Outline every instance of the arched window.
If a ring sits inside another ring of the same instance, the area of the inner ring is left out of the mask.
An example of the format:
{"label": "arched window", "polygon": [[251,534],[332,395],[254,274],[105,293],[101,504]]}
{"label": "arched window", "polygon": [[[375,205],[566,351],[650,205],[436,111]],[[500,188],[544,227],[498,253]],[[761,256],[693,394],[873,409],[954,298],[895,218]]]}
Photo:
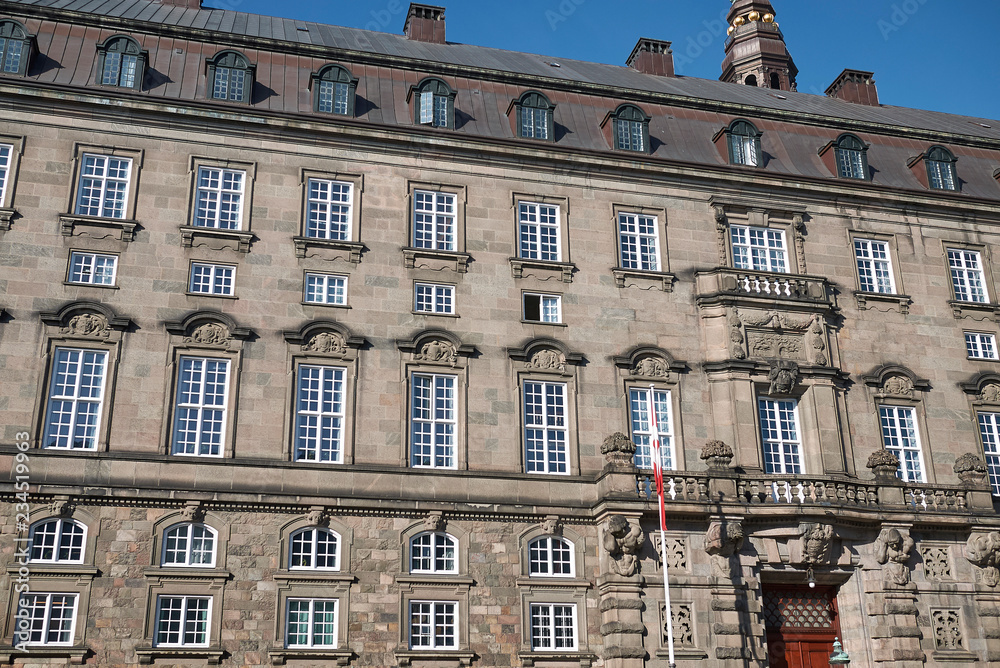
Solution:
{"label": "arched window", "polygon": [[935,146],[928,151],[925,157],[929,184],[932,189],[936,189],[954,191],[958,190],[958,182],[955,165],[957,161],[953,154],[944,147]]}
{"label": "arched window", "polygon": [[307,527],[292,534],[289,540],[289,562],[288,566],[290,570],[317,570],[340,571],[340,538],[338,534],[330,530],[318,527]]}
{"label": "arched window", "polygon": [[757,167],[762,164],[760,139],[761,133],[753,124],[744,120],[738,120],[731,123],[727,131],[730,160],[731,164]]}
{"label": "arched window", "polygon": [[82,563],[84,559],[86,532],[86,528],[83,524],[70,519],[57,518],[44,520],[32,525],[29,535],[29,561],[36,563]]}
{"label": "arched window", "polygon": [[325,66],[312,75],[311,81],[314,103],[314,111],[353,117],[355,112],[355,97],[358,80],[344,67],[332,64]]}
{"label": "arched window", "polygon": [[415,124],[454,129],[454,102],[456,94],[444,81],[436,78],[427,78],[412,89],[411,93],[414,103]]}
{"label": "arched window", "polygon": [[414,536],[410,542],[410,573],[447,574],[453,574],[458,573],[458,541],[451,535],[439,532],[426,532]]}
{"label": "arched window", "polygon": [[0,24],[0,70],[4,73],[22,75],[26,74],[28,63],[31,53],[33,38],[21,24],[12,20],[2,20]]}
{"label": "arched window", "polygon": [[838,171],[838,175],[842,178],[847,178],[863,180],[867,180],[868,176],[867,147],[862,141],[852,134],[844,134],[839,137],[834,146]]}
{"label": "arched window", "polygon": [[758,80],[756,76],[751,74],[746,77],[744,81],[745,85],[756,87],[758,87]]}
{"label": "arched window", "polygon": [[620,150],[648,153],[649,149],[649,125],[650,117],[636,106],[626,104],[618,107],[613,115],[613,132],[615,149]]}
{"label": "arched window", "polygon": [[781,88],[780,83],[780,78],[778,73],[772,72],[770,75],[770,88],[777,90]]}
{"label": "arched window", "polygon": [[164,530],[161,566],[205,567],[213,567],[215,563],[216,531],[212,528],[203,524],[189,523],[182,523],[170,527]]}
{"label": "arched window", "polygon": [[526,92],[517,100],[517,131],[519,137],[546,140],[551,140],[554,136],[554,106],[545,95],[537,92]]}
{"label": "arched window", "polygon": [[148,53],[142,50],[137,41],[127,36],[112,36],[97,46],[99,68],[96,82],[101,85],[135,89],[141,89]]}
{"label": "arched window", "polygon": [[554,536],[544,536],[532,540],[528,546],[529,575],[533,577],[571,577],[575,576],[574,559],[574,549],[572,543],[562,538]]}
{"label": "arched window", "polygon": [[250,64],[247,58],[239,52],[233,51],[223,51],[208,61],[208,79],[210,88],[209,95],[211,99],[246,103],[250,102],[254,79],[255,65]]}

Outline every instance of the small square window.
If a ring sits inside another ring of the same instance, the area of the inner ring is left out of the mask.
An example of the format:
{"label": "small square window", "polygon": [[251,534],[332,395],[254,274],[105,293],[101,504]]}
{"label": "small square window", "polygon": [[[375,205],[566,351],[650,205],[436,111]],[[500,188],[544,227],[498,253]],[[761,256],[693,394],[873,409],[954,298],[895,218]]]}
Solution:
{"label": "small square window", "polygon": [[550,139],[549,128],[551,121],[551,111],[547,109],[522,106],[520,110],[521,117],[520,136],[524,138],[530,138],[547,140]]}
{"label": "small square window", "polygon": [[118,256],[93,253],[79,252],[73,252],[71,255],[68,282],[91,285],[110,286],[115,285],[117,262]]}
{"label": "small square window", "polygon": [[410,648],[416,650],[446,649],[451,650],[458,649],[458,602],[422,601],[411,601],[409,605],[409,632]]}
{"label": "small square window", "polygon": [[972,332],[965,332],[965,340],[969,359],[976,359],[996,360],[1000,359],[998,352],[996,340],[996,336],[992,334]]}
{"label": "small square window", "polygon": [[221,265],[195,262],[191,266],[189,289],[191,293],[221,296],[234,296],[234,283],[235,267],[228,265]]}
{"label": "small square window", "polygon": [[530,623],[531,647],[533,651],[549,652],[566,651],[576,651],[577,647],[576,630],[576,604],[530,604]]}
{"label": "small square window", "polygon": [[646,150],[644,134],[646,125],[642,121],[628,120],[618,120],[616,123],[616,146],[618,150],[632,151],[637,152],[645,152]]}
{"label": "small square window", "polygon": [[241,230],[244,187],[247,174],[243,171],[209,167],[199,167],[196,188],[195,208],[193,224],[196,227],[204,227],[228,230]]}
{"label": "small square window", "polygon": [[44,594],[22,593],[18,599],[17,619],[21,620],[18,629],[20,639],[27,635],[27,641],[22,644],[32,646],[69,646],[73,644],[76,623],[78,595],[55,593]]}
{"label": "small square window", "polygon": [[338,599],[306,599],[288,598],[287,603],[285,642],[288,648],[312,649],[337,647],[338,615]]}
{"label": "small square window", "polygon": [[443,315],[455,315],[455,286],[451,285],[415,283],[415,312]]}
{"label": "small square window", "polygon": [[523,296],[523,320],[530,322],[538,322],[558,324],[562,322],[561,303],[561,296],[553,295],[526,293]]}
{"label": "small square window", "polygon": [[730,227],[734,267],[738,269],[784,273],[788,272],[785,232],[779,229],[733,225]]}
{"label": "small square window", "polygon": [[126,208],[132,164],[132,159],[105,155],[83,154],[75,211],[77,215],[122,219],[126,218]]}
{"label": "small square window", "polygon": [[157,600],[155,647],[206,647],[209,643],[209,625],[211,618],[212,597],[184,596],[166,596],[160,595]]}
{"label": "small square window", "polygon": [[338,306],[347,306],[347,276],[312,273],[306,273],[304,299],[305,303]]}

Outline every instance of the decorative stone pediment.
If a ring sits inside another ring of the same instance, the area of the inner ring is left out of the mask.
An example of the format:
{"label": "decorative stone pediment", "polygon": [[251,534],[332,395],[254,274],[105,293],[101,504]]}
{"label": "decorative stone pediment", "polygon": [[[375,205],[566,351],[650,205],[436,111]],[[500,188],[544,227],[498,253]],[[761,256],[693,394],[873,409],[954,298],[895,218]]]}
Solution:
{"label": "decorative stone pediment", "polygon": [[61,336],[85,339],[110,339],[116,332],[120,333],[128,329],[131,325],[131,319],[119,317],[109,308],[103,304],[81,301],[67,304],[58,311],[41,314],[42,322],[51,327]]}
{"label": "decorative stone pediment", "polygon": [[992,373],[981,373],[972,378],[970,382],[960,384],[960,387],[968,394],[973,395],[975,402],[987,404],[1000,405],[1000,374]]}
{"label": "decorative stone pediment", "polygon": [[238,326],[234,319],[223,313],[208,311],[201,311],[191,314],[181,321],[166,323],[166,329],[170,334],[180,337],[184,344],[198,346],[228,349],[239,345],[253,335],[250,329]]}
{"label": "decorative stone pediment", "polygon": [[918,399],[918,393],[928,390],[930,386],[929,381],[919,378],[908,368],[896,365],[888,365],[877,368],[863,378],[864,382],[873,390],[875,397],[914,400]]}
{"label": "decorative stone pediment", "polygon": [[298,346],[300,351],[304,354],[319,356],[329,356],[343,359],[353,357],[356,352],[365,345],[365,340],[360,337],[353,336],[345,326],[332,321],[313,321],[306,324],[297,331],[284,332],[285,341],[294,346]]}
{"label": "decorative stone pediment", "polygon": [[465,364],[467,360],[475,354],[476,350],[474,346],[462,344],[461,340],[453,334],[440,330],[427,330],[406,341],[397,341],[398,348],[404,353],[409,354],[414,362],[435,365],[446,365],[450,367],[456,367]]}
{"label": "decorative stone pediment", "polygon": [[637,348],[625,355],[612,358],[615,364],[628,379],[672,382],[676,382],[676,374],[685,372],[688,368],[686,363],[676,360],[666,351],[656,347],[648,346]]}
{"label": "decorative stone pediment", "polygon": [[507,352],[510,357],[518,366],[519,370],[566,375],[571,374],[571,368],[583,362],[583,356],[572,352],[562,343],[555,340],[542,338],[529,341],[521,348],[509,348]]}

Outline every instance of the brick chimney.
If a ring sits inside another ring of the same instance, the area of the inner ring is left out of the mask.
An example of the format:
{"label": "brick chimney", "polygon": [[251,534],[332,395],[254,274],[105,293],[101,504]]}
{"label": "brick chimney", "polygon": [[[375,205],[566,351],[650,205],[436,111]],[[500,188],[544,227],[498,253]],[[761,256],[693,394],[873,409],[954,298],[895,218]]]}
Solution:
{"label": "brick chimney", "polygon": [[874,79],[874,73],[855,70],[845,69],[825,92],[827,96],[850,102],[872,106],[880,106],[876,85]]}
{"label": "brick chimney", "polygon": [[672,52],[670,48],[671,42],[645,38],[640,38],[627,61],[628,66],[640,72],[647,74],[671,77],[675,76]]}
{"label": "brick chimney", "polygon": [[441,7],[421,4],[411,3],[404,28],[404,33],[409,39],[419,41],[441,44],[445,44],[445,8]]}

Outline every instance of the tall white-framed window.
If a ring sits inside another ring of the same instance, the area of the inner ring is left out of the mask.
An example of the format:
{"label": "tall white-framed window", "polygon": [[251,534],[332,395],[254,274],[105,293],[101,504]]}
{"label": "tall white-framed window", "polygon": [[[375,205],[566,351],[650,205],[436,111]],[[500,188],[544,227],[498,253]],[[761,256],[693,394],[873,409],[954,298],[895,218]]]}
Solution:
{"label": "tall white-framed window", "polygon": [[454,193],[435,192],[416,189],[413,193],[413,246],[417,248],[451,252],[456,251],[457,213],[457,197]]}
{"label": "tall white-framed window", "polygon": [[203,166],[198,168],[193,226],[231,230],[241,230],[243,200],[246,177],[246,171]]}
{"label": "tall white-framed window", "polygon": [[75,209],[76,215],[82,215],[121,219],[125,218],[132,162],[130,158],[84,153],[82,159],[79,184]]}
{"label": "tall white-framed window", "polygon": [[518,206],[519,224],[519,258],[527,259],[558,262],[562,260],[561,253],[559,207],[554,205],[526,202],[519,202]]}
{"label": "tall white-framed window", "polygon": [[344,434],[346,369],[341,367],[308,365],[299,365],[297,374],[298,382],[296,407],[295,456],[296,461],[304,461],[343,464],[343,440]]}
{"label": "tall white-framed window", "polygon": [[786,243],[784,230],[778,229],[736,225],[730,226],[734,267],[738,269],[784,273],[788,272]]}
{"label": "tall white-framed window", "polygon": [[449,650],[458,649],[458,603],[451,601],[409,601],[409,641],[410,649],[418,650],[423,649],[444,649]]}
{"label": "tall white-framed window", "polygon": [[977,359],[996,360],[1000,359],[997,346],[996,335],[992,334],[977,332],[965,332],[964,335],[969,359]]}
{"label": "tall white-framed window", "polygon": [[562,323],[561,296],[532,293],[523,293],[523,319],[527,322]]}
{"label": "tall white-framed window", "polygon": [[189,286],[189,292],[197,294],[203,294],[219,296],[234,296],[234,278],[236,269],[234,266],[199,262],[193,262],[191,266]]}
{"label": "tall white-framed window", "polygon": [[900,459],[900,468],[896,475],[906,482],[926,482],[922,451],[916,421],[915,409],[911,407],[882,405],[878,407],[884,448],[894,453]]}
{"label": "tall white-framed window", "polygon": [[451,535],[440,532],[426,532],[414,536],[410,541],[410,573],[439,574],[458,574],[458,541]]}
{"label": "tall white-framed window", "polygon": [[222,457],[227,423],[227,411],[230,361],[225,359],[190,357],[179,358],[175,411],[173,429],[173,455]]}
{"label": "tall white-framed window", "polygon": [[575,573],[573,546],[568,540],[554,536],[543,536],[530,541],[528,548],[529,574],[533,577],[574,577]]}
{"label": "tall white-framed window", "polygon": [[531,645],[532,651],[577,651],[576,622],[577,612],[575,604],[556,604],[534,603],[530,605],[530,625]]}
{"label": "tall white-framed window", "polygon": [[71,519],[56,518],[41,521],[31,526],[29,534],[29,561],[33,563],[57,563],[76,564],[83,563],[84,558],[86,535],[86,526]]}
{"label": "tall white-framed window", "polygon": [[318,527],[312,527],[299,530],[292,534],[289,540],[289,570],[317,570],[340,571],[340,538],[338,534],[330,530]]}
{"label": "tall white-framed window", "polygon": [[172,596],[160,595],[157,599],[155,630],[155,647],[205,647],[209,645],[210,638],[209,625],[211,618],[212,597],[188,596]]}
{"label": "tall white-framed window", "polygon": [[618,222],[621,264],[621,268],[649,271],[660,271],[658,223],[656,216],[631,213],[619,213]]}
{"label": "tall white-framed window", "polygon": [[993,412],[978,412],[977,416],[991,488],[994,496],[1000,496],[1000,414]]}
{"label": "tall white-framed window", "polygon": [[759,416],[762,438],[765,472],[771,474],[802,474],[801,455],[801,438],[799,428],[797,402],[791,399],[781,400],[763,397],[759,399]]}
{"label": "tall white-framed window", "polygon": [[855,255],[861,291],[866,292],[886,294],[895,294],[896,290],[891,261],[890,250],[888,242],[869,239],[856,238],[854,242]]}
{"label": "tall white-framed window", "polygon": [[[68,278],[68,282],[91,285],[110,286],[115,284],[118,255],[113,255],[75,251],[71,253]],[[0,200],[2,200],[2,194],[0,194]]]}
{"label": "tall white-framed window", "polygon": [[338,614],[339,601],[335,599],[317,599],[289,598],[286,602],[287,609],[285,639],[286,647],[307,649],[320,648],[337,648]]}
{"label": "tall white-framed window", "polygon": [[6,196],[7,187],[10,179],[10,173],[14,148],[11,144],[0,144],[0,205],[7,201]]}
{"label": "tall white-framed window", "polygon": [[970,250],[949,248],[947,251],[951,276],[956,300],[961,301],[979,303],[986,303],[988,299],[981,255],[979,252]]}
{"label": "tall white-framed window", "polygon": [[444,284],[414,283],[414,310],[419,313],[425,313],[441,315],[455,315],[455,286]]}
{"label": "tall white-framed window", "polygon": [[17,617],[19,621],[18,633],[27,633],[27,641],[23,644],[31,646],[69,646],[73,644],[77,614],[78,595],[59,593],[32,593],[26,592],[19,595]]}
{"label": "tall white-framed window", "polygon": [[72,449],[96,449],[99,432],[105,390],[108,356],[108,351],[66,348],[56,348],[53,356],[52,373],[48,396],[43,443],[45,448]]}
{"label": "tall white-framed window", "polygon": [[354,183],[315,178],[309,178],[307,186],[308,192],[308,211],[305,236],[311,238],[342,241],[350,241],[352,236],[351,232]]}
{"label": "tall white-framed window", "polygon": [[457,376],[436,374],[414,373],[411,380],[411,465],[416,468],[436,468],[457,469],[456,450],[457,407]]}
{"label": "tall white-framed window", "polygon": [[347,286],[348,280],[347,276],[314,273],[306,273],[304,284],[304,302],[308,303],[338,306],[345,306],[347,302]]}
{"label": "tall white-framed window", "polygon": [[217,535],[214,529],[203,524],[187,523],[181,523],[170,527],[165,530],[163,536],[163,548],[161,565],[165,567],[195,567],[212,568],[215,563],[216,541]]}
{"label": "tall white-framed window", "polygon": [[657,428],[661,451],[661,467],[665,470],[673,470],[675,466],[672,411],[670,391],[665,389],[652,389],[648,388],[630,388],[629,393],[630,421],[633,441],[636,446],[635,459],[636,467],[642,469],[653,469],[652,441],[654,436],[651,418],[650,406],[653,405],[656,411]]}
{"label": "tall white-framed window", "polygon": [[563,383],[532,381],[525,381],[523,387],[524,440],[526,453],[525,460],[527,473],[569,474],[568,430],[567,423],[567,385]]}

